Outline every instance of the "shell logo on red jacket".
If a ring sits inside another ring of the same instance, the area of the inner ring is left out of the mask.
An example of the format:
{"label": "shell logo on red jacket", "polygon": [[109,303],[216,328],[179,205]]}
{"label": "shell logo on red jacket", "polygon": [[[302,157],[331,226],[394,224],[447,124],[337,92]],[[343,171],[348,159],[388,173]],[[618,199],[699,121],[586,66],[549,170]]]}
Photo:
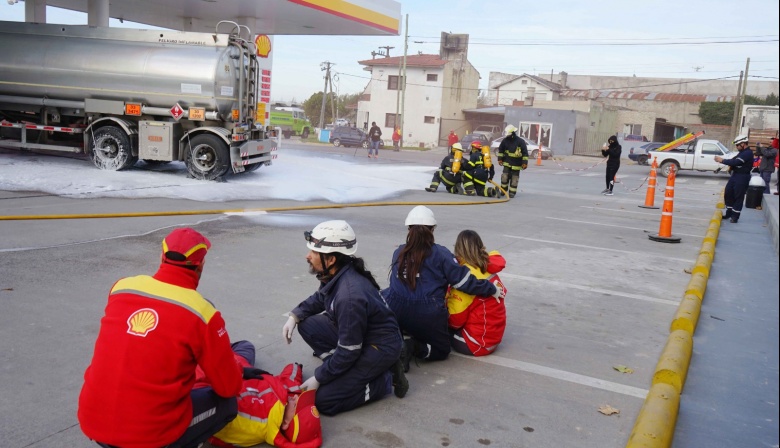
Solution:
{"label": "shell logo on red jacket", "polygon": [[128,329],[127,332],[132,335],[144,337],[157,327],[159,318],[156,311],[148,308],[140,309],[131,314],[127,321],[128,325]]}
{"label": "shell logo on red jacket", "polygon": [[258,35],[255,40],[255,44],[257,49],[257,56],[263,58],[267,58],[271,51],[271,42],[269,36],[265,35]]}

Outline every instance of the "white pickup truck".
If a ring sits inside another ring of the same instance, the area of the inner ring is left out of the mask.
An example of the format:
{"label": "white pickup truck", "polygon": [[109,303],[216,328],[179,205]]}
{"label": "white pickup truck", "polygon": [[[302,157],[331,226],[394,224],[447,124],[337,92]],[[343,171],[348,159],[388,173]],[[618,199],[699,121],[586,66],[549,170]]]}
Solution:
{"label": "white pickup truck", "polygon": [[714,161],[714,156],[720,156],[724,158],[733,158],[738,152],[731,152],[723,145],[719,141],[710,139],[697,139],[692,142],[668,151],[648,151],[648,160],[652,160],[656,156],[659,169],[659,175],[666,177],[669,175],[673,165],[677,171],[686,170],[693,170],[705,172],[718,172],[725,166]]}

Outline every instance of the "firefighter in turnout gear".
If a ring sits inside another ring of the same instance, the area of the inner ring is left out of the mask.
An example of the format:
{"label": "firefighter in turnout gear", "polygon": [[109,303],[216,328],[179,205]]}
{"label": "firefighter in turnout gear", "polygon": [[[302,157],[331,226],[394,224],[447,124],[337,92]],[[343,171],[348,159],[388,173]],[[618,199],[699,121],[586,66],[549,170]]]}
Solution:
{"label": "firefighter in turnout gear", "polygon": [[[494,177],[494,168],[492,164],[490,153],[490,148],[487,144],[480,148],[480,144],[476,142],[472,144],[472,149],[469,162],[467,163],[470,169],[463,172],[465,194],[489,197],[496,197],[496,189],[492,187],[487,187],[487,182]],[[467,188],[467,178],[471,185]]]}
{"label": "firefighter in turnout gear", "polygon": [[462,147],[460,143],[455,143],[450,147],[450,152],[442,161],[439,169],[434,174],[430,186],[424,189],[429,192],[436,192],[440,183],[444,183],[447,191],[454,194],[459,194],[460,190],[461,177],[460,170],[463,163],[462,158]]}
{"label": "firefighter in turnout gear", "polygon": [[509,199],[516,195],[520,171],[526,169],[528,165],[528,151],[525,142],[516,134],[517,128],[512,125],[508,125],[505,129],[506,136],[502,141],[498,149],[498,164],[503,166],[501,181],[501,187],[508,192]]}

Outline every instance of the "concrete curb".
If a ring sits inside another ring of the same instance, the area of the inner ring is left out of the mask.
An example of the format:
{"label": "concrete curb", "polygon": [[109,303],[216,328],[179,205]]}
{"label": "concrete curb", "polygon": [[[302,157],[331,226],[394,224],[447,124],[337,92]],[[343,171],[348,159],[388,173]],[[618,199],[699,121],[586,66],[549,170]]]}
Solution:
{"label": "concrete curb", "polygon": [[[701,306],[704,296],[722,219],[721,212],[716,210],[713,214],[698,257],[691,272],[691,277],[679,306],[670,325],[670,335],[657,363],[650,390],[638,415],[626,446],[628,448],[669,448],[673,440],[679,410],[680,398],[686,379],[693,349],[693,337],[701,311]],[[715,206],[722,209],[722,201]]]}

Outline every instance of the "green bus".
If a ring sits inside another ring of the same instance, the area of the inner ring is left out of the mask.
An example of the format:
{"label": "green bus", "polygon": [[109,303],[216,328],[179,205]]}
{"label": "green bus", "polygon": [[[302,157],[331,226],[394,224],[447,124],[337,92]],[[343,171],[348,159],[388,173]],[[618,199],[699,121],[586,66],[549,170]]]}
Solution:
{"label": "green bus", "polygon": [[289,138],[292,136],[297,135],[304,139],[308,138],[309,134],[314,131],[310,122],[306,116],[303,109],[296,107],[273,107],[270,113],[270,125],[272,128],[279,127],[284,138]]}

